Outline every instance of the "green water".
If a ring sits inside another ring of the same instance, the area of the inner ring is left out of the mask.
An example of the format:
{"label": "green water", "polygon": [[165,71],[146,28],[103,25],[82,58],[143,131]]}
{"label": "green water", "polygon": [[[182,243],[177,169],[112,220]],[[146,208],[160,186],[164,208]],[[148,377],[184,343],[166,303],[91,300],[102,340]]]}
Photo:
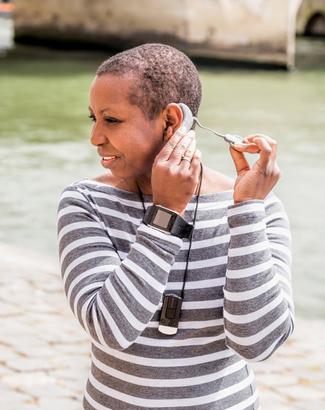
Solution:
{"label": "green water", "polygon": [[[58,196],[65,185],[80,178],[97,176],[103,172],[95,149],[89,142],[90,123],[87,110],[88,87],[98,64],[104,59],[105,55],[67,52],[41,53],[24,49],[0,60],[0,182],[2,190],[0,201],[0,241],[20,247],[32,249],[57,259],[56,226],[56,211]],[[293,239],[293,279],[297,311],[300,315],[325,317],[324,247],[323,243],[325,199],[324,187],[325,173],[324,161],[325,149],[325,69],[300,68],[294,72],[236,69],[200,66],[199,69],[203,84],[203,100],[199,116],[203,123],[220,131],[240,133],[244,135],[259,132],[268,134],[278,141],[278,162],[283,175],[274,190],[284,203],[290,220]],[[226,144],[207,133],[198,131],[198,139],[205,164],[234,177],[235,169]],[[248,161],[253,162],[258,158],[252,154]]]}

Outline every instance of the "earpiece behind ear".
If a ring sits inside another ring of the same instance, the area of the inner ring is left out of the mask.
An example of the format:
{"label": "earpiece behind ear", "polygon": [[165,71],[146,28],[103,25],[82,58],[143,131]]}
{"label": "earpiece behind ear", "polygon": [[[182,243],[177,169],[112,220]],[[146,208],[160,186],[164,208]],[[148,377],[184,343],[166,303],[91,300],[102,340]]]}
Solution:
{"label": "earpiece behind ear", "polygon": [[[192,127],[194,122],[194,119],[192,113],[190,109],[186,104],[182,103],[178,103],[178,104],[182,111],[183,115],[183,119],[181,124],[177,131],[184,135],[188,133]],[[168,128],[167,126],[164,130],[163,135],[165,138]]]}
{"label": "earpiece behind ear", "polygon": [[178,131],[184,134],[186,134],[192,128],[194,120],[193,115],[190,109],[187,105],[183,103],[180,103],[178,104],[182,110],[183,114],[183,120],[181,125],[178,129]]}

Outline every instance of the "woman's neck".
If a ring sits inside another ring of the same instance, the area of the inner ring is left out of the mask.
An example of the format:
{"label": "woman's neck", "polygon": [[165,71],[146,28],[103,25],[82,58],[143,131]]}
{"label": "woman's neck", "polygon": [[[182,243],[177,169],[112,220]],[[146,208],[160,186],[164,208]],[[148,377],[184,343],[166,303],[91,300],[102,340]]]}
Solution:
{"label": "woman's neck", "polygon": [[145,175],[139,175],[141,176],[122,178],[117,178],[113,176],[111,176],[110,181],[111,179],[110,183],[116,187],[127,191],[134,192],[138,192],[140,188],[142,193],[148,195],[152,195],[151,176]]}
{"label": "woman's neck", "polygon": [[146,176],[142,176],[134,179],[134,184],[136,193],[140,189],[142,193],[148,195],[152,195],[152,190],[151,179],[151,175],[150,177]]}

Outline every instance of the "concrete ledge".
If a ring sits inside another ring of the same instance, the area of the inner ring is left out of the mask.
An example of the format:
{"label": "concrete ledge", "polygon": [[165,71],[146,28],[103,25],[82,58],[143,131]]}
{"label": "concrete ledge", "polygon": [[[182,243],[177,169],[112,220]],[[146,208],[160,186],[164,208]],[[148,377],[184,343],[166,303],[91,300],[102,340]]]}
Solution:
{"label": "concrete ledge", "polygon": [[54,0],[15,0],[15,15],[16,39],[32,38],[36,39],[44,38],[105,44],[112,49],[126,48],[146,42],[166,42],[179,48],[194,57],[211,57],[276,64],[290,67],[294,65],[294,50],[296,26],[296,16],[301,0],[274,0],[270,2],[266,0],[253,1],[249,0],[188,0],[184,1],[166,0],[162,2],[147,0],[138,0],[131,2],[121,2],[117,0],[99,0],[95,2],[80,0],[58,3]]}

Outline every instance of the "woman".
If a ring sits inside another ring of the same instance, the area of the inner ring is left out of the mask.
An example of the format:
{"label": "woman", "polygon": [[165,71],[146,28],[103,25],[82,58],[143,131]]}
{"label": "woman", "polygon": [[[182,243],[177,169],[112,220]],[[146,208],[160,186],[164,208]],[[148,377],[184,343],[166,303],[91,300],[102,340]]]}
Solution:
{"label": "woman", "polygon": [[[65,292],[72,310],[91,339],[92,362],[83,400],[84,409],[259,409],[259,399],[249,361],[262,361],[271,355],[287,338],[293,330],[293,308],[290,279],[291,256],[289,223],[282,203],[271,191],[279,178],[279,170],[276,160],[277,141],[264,135],[247,136],[244,144],[229,148],[238,174],[235,182],[218,172],[201,165],[201,156],[196,144],[193,130],[184,135],[178,132],[183,114],[177,103],[184,102],[196,116],[201,100],[201,85],[197,70],[187,56],[170,46],[159,44],[145,44],[112,56],[100,66],[90,88],[89,109],[93,125],[90,142],[97,148],[105,173],[97,178],[77,180],[62,191],[58,209],[58,236],[61,268]],[[250,167],[243,153],[259,152],[259,159]]]}

